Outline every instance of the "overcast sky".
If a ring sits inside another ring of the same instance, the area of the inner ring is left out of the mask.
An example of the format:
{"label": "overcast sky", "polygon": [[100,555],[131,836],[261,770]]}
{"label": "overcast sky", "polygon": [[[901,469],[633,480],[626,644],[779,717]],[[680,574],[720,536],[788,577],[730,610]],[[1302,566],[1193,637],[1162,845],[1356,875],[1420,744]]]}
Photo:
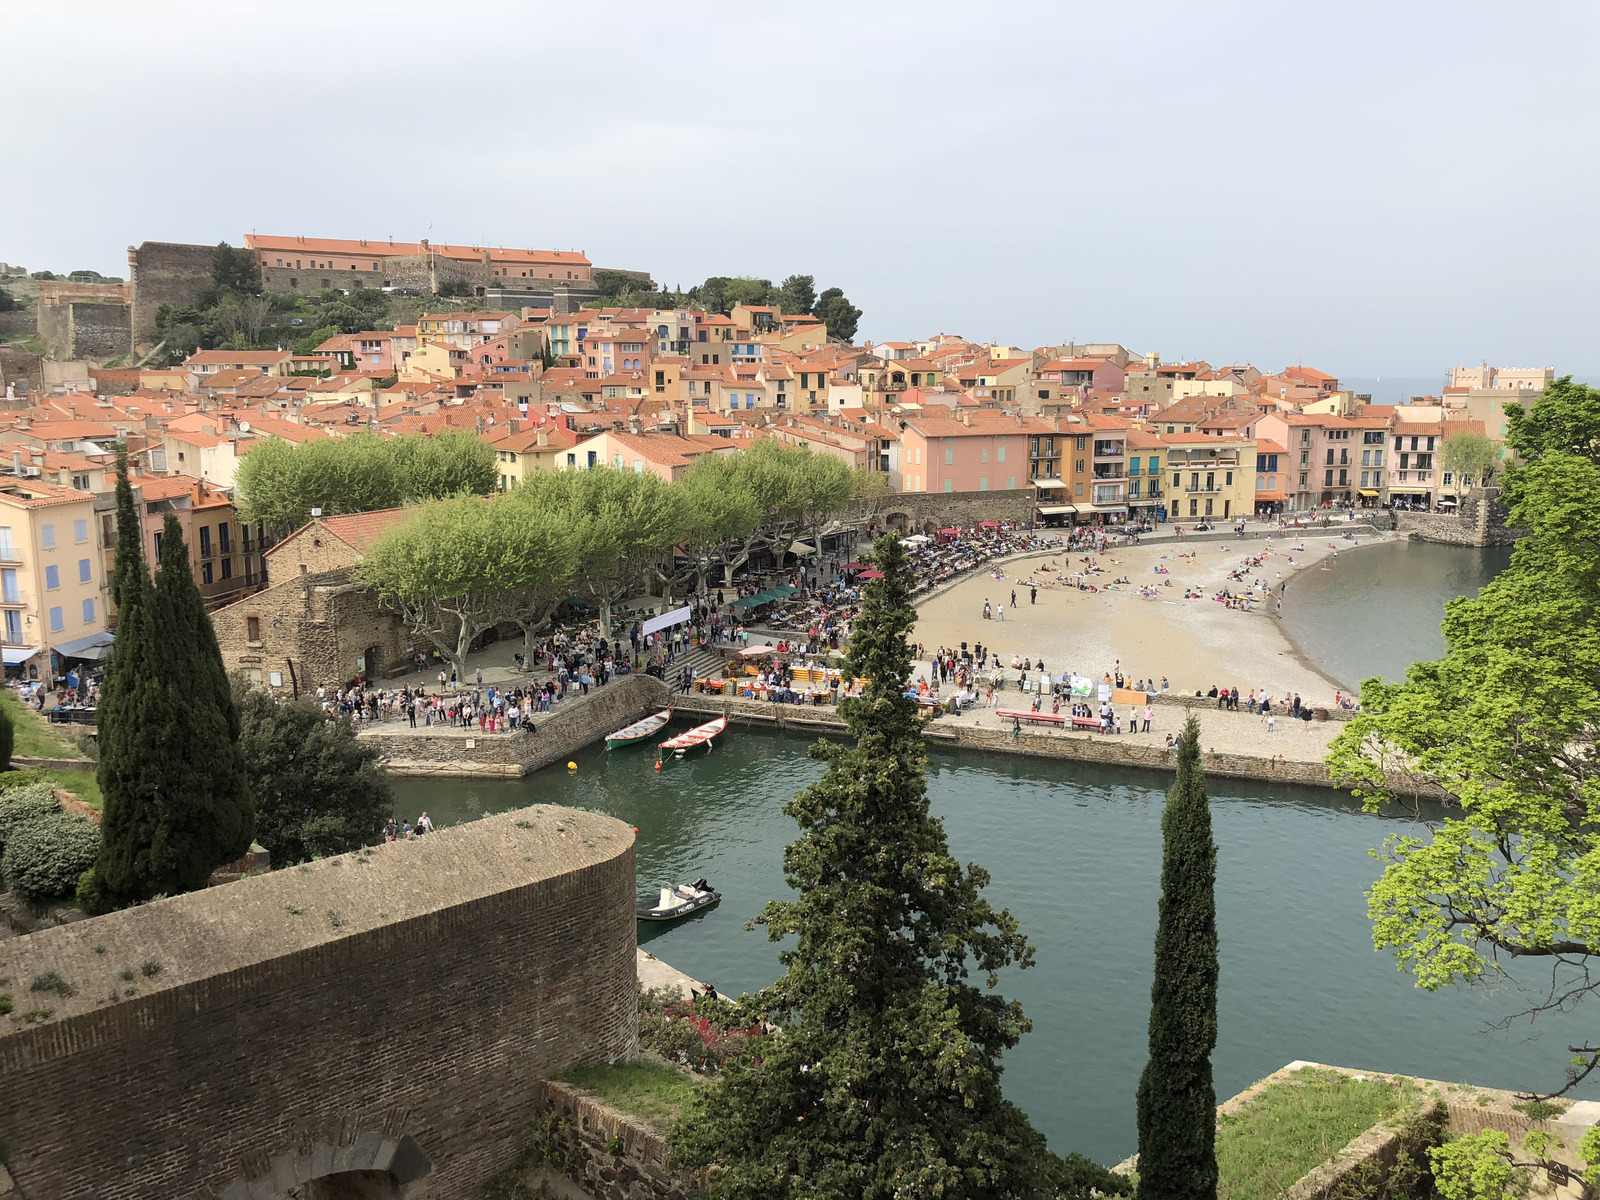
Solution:
{"label": "overcast sky", "polygon": [[6,5],[0,46],[8,118],[0,124],[0,260],[41,268],[126,274],[125,246],[145,240],[211,243],[252,232],[583,249],[596,265],[648,269],[659,282],[687,285],[709,275],[812,273],[866,310],[859,336],[884,341],[946,332],[1031,346],[1068,339],[1120,341],[1139,351],[1273,367],[1301,361],[1348,375],[1437,375],[1455,361],[1535,365],[1600,376],[1600,108],[1594,96],[1600,8],[1593,0],[1185,2],[776,5],[611,2],[474,6],[286,0]]}

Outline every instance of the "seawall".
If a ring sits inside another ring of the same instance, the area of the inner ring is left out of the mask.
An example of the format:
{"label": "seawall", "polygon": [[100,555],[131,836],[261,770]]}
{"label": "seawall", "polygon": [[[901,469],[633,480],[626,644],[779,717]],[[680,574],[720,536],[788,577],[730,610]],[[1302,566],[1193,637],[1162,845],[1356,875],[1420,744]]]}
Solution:
{"label": "seawall", "polygon": [[646,713],[668,706],[668,687],[652,676],[637,674],[620,677],[604,687],[594,687],[588,696],[569,698],[549,713],[534,715],[535,732],[493,733],[443,726],[413,728],[399,721],[369,726],[361,730],[361,737],[379,745],[382,765],[393,774],[411,776],[459,775],[517,777],[564,760],[580,749]]}
{"label": "seawall", "polygon": [[[1176,751],[1158,745],[1138,744],[1118,737],[1034,727],[1015,732],[1008,727],[986,727],[934,721],[926,727],[924,736],[929,745],[950,749],[1030,756],[1172,772],[1176,766]],[[833,709],[690,694],[673,697],[675,712],[708,716],[727,714],[731,724],[763,725],[811,734],[847,736],[846,726]],[[1204,754],[1203,765],[1209,775],[1344,790],[1334,783],[1323,761],[1210,750]],[[1428,777],[1411,772],[1389,772],[1389,782],[1399,795],[1443,800],[1443,790]],[[1166,698],[1161,702],[1187,706],[1199,703],[1193,698]]]}

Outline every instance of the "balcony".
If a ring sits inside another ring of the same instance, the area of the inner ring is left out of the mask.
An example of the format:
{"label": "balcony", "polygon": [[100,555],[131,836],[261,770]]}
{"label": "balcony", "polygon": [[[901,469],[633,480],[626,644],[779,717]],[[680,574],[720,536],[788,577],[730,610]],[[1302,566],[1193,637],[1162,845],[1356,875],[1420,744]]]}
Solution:
{"label": "balcony", "polygon": [[1122,458],[1125,453],[1125,443],[1118,441],[1095,441],[1093,447],[1093,457],[1098,458]]}
{"label": "balcony", "polygon": [[1121,480],[1127,477],[1121,464],[1096,464],[1093,468],[1093,480]]}

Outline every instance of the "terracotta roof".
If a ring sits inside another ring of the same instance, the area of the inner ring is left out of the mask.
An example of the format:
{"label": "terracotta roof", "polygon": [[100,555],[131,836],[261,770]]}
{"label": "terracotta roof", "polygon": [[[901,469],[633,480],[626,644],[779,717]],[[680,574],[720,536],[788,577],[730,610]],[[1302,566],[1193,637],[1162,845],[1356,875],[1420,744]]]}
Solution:
{"label": "terracotta roof", "polygon": [[492,262],[513,265],[536,265],[589,266],[589,260],[582,252],[495,248],[438,244],[431,244],[424,248],[422,244],[391,241],[289,237],[249,234],[244,237],[245,247],[258,251],[317,255],[326,254],[360,260],[365,259],[419,255],[426,252],[457,261],[480,261],[486,249]]}
{"label": "terracotta roof", "polygon": [[319,523],[331,533],[360,552],[365,552],[381,536],[409,515],[410,511],[404,507],[359,514],[344,515],[321,518]]}

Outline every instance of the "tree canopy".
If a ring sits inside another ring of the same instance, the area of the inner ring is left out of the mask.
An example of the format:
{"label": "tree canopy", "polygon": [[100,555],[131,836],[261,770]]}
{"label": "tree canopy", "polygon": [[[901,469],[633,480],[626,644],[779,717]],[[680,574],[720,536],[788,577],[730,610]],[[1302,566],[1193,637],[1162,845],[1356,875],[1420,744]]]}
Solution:
{"label": "tree canopy", "polygon": [[1484,434],[1473,432],[1458,432],[1445,436],[1440,449],[1440,467],[1444,471],[1453,473],[1461,481],[1471,480],[1479,485],[1486,485],[1498,469],[1501,461],[1500,446]]}
{"label": "tree canopy", "polygon": [[841,289],[834,287],[825,290],[818,299],[814,312],[824,323],[829,336],[847,342],[853,341],[863,312],[851,304]]}
{"label": "tree canopy", "polygon": [[[356,572],[418,635],[428,638],[460,668],[475,638],[501,622],[514,622],[523,630],[530,662],[534,637],[566,599],[578,597],[598,611],[604,636],[613,636],[612,609],[620,601],[643,590],[648,579],[664,585],[666,597],[706,589],[715,570],[729,583],[735,570],[763,545],[781,559],[797,535],[819,538],[828,521],[869,485],[839,459],[784,445],[769,437],[733,454],[703,454],[681,478],[669,484],[652,473],[601,467],[586,471],[534,472],[510,492],[487,499],[467,497],[421,504],[410,518],[378,541]],[[241,485],[248,496],[291,492],[267,479],[285,457],[280,450],[263,461],[260,484]]]}
{"label": "tree canopy", "polygon": [[236,482],[244,516],[287,531],[308,522],[313,507],[330,516],[393,508],[409,502],[442,498],[463,493],[485,494],[496,485],[495,452],[470,430],[447,429],[433,436],[418,435],[390,438],[367,432],[294,444],[272,437],[252,449],[239,466]]}
{"label": "tree canopy", "polygon": [[394,795],[387,776],[379,769],[376,745],[358,739],[351,719],[342,715],[330,720],[314,699],[281,700],[236,678],[233,691],[241,722],[239,745],[256,804],[256,838],[269,850],[274,868],[345,852],[379,840],[384,820],[394,811]]}
{"label": "tree canopy", "polygon": [[893,535],[878,540],[873,554],[885,578],[869,583],[850,643],[847,671],[868,679],[863,695],[839,706],[855,744],[817,743],[810,753],[828,765],[821,779],[785,805],[801,834],[784,852],[785,874],[796,898],[769,902],[758,919],[774,941],[785,941],[778,982],[738,1004],[745,1024],[764,1018],[781,1028],[752,1057],[731,1059],[713,1083],[696,1091],[670,1137],[675,1159],[688,1166],[711,1167],[708,1195],[743,1200],[925,1196],[1052,1197],[1127,1192],[1127,1184],[1079,1158],[1063,1162],[1000,1089],[1001,1057],[1031,1028],[1018,1003],[996,993],[998,971],[1031,965],[1033,952],[1009,911],[995,909],[982,895],[990,875],[951,856],[942,824],[929,813],[924,774],[925,754],[916,704],[902,695],[912,666],[906,638],[917,618],[909,597],[913,577],[902,543]]}
{"label": "tree canopy", "polygon": [[[1600,947],[1600,775],[1593,746],[1600,731],[1600,520],[1592,499],[1600,490],[1600,392],[1565,378],[1538,396],[1527,410],[1508,406],[1508,441],[1521,460],[1503,478],[1513,524],[1526,530],[1507,569],[1473,596],[1446,605],[1444,658],[1411,666],[1403,683],[1369,679],[1362,684],[1362,711],[1333,742],[1328,759],[1333,774],[1372,807],[1402,800],[1384,776],[1386,768],[1412,768],[1434,777],[1455,807],[1417,834],[1396,835],[1384,844],[1385,871],[1367,896],[1376,947],[1390,950],[1423,989],[1486,982],[1529,963],[1537,969],[1539,990],[1531,1011],[1572,1005],[1594,988],[1589,959]],[[1590,1039],[1567,1083],[1600,1067],[1600,1039]]]}

